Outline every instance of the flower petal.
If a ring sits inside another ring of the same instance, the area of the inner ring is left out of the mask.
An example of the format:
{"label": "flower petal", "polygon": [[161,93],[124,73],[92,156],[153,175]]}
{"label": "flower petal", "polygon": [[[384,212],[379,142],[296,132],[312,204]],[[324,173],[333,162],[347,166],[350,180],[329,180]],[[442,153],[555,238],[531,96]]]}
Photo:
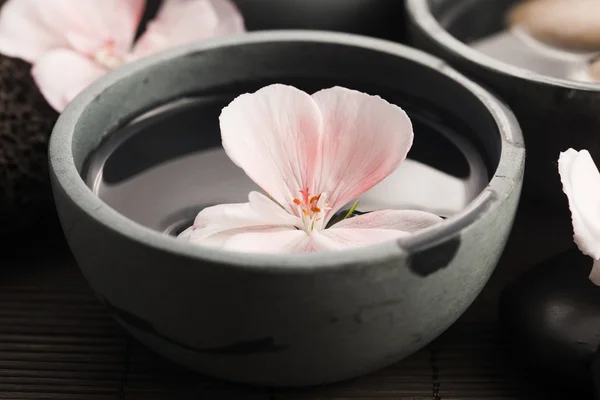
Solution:
{"label": "flower petal", "polygon": [[305,189],[312,178],[317,155],[321,126],[320,112],[312,97],[302,91],[290,86],[275,84],[263,88],[252,94],[243,94],[231,102],[221,113],[220,122],[223,147],[232,161],[237,165],[258,185],[291,213],[290,201],[299,195],[299,190]]}
{"label": "flower petal", "polygon": [[4,3],[0,10],[0,53],[13,57],[24,59],[25,61],[32,62],[41,56],[44,52],[67,44],[66,36],[59,31],[55,31],[41,22],[40,12],[44,4],[48,4],[48,0],[9,0]]}
{"label": "flower petal", "polygon": [[32,69],[32,75],[41,92],[51,106],[55,109],[60,112],[84,89],[95,80],[104,74],[106,71],[88,59],[72,51],[59,49],[48,53],[35,63]]}
{"label": "flower petal", "polygon": [[[99,47],[110,41],[118,53],[124,54],[130,51],[145,8],[145,0],[58,0],[63,7],[62,14],[64,21],[70,29],[68,36],[70,44],[77,50],[85,54],[93,55]],[[78,4],[74,8],[74,3]]]}
{"label": "flower petal", "polygon": [[92,51],[107,41],[113,41],[116,48],[125,51],[130,48],[144,9],[145,0],[138,0],[8,0],[0,10],[0,53],[14,57],[18,57],[30,62],[36,61],[45,53],[54,49],[70,47],[84,53]]}
{"label": "flower petal", "polygon": [[361,247],[397,239],[409,235],[409,233],[393,229],[373,229],[347,228],[345,229],[326,229],[322,231],[313,231],[310,236],[311,240],[311,244],[315,251],[336,251]]}
{"label": "flower petal", "polygon": [[600,259],[600,174],[588,150],[577,151],[573,149],[569,149],[560,154],[558,162],[559,170],[564,192],[568,199],[571,212],[574,234],[574,240],[581,252],[596,259]]}
{"label": "flower petal", "polygon": [[332,226],[327,230],[350,229],[392,229],[407,232],[414,232],[442,222],[442,218],[434,214],[428,212],[413,210],[382,210],[368,213],[346,219]]}
{"label": "flower petal", "polygon": [[249,253],[283,253],[306,252],[314,251],[309,236],[302,230],[277,227],[265,227],[261,229],[249,230],[240,230],[225,232],[223,236],[228,235],[223,241],[222,248],[228,250]]}
{"label": "flower petal", "polygon": [[148,24],[147,30],[137,42],[133,53],[137,57],[144,57],[171,47],[182,45],[219,36],[241,33],[245,31],[244,22],[242,16],[235,5],[230,0],[165,0],[156,18]]}
{"label": "flower petal", "polygon": [[[284,246],[286,235],[291,241],[298,237],[298,242],[305,237],[305,243],[309,240],[305,232],[287,227],[273,226],[260,226],[258,227],[250,227],[227,230],[207,237],[203,237],[194,234],[194,228],[190,227],[179,235],[178,239],[194,244],[201,245],[207,247],[219,248],[228,250],[254,253],[258,252],[271,253],[283,252],[282,248],[288,246]],[[265,241],[269,241],[269,246],[265,246]],[[276,244],[273,246],[270,245],[271,242]],[[294,232],[294,234],[287,234],[290,232]],[[274,238],[268,234],[273,234]],[[259,236],[267,234],[267,236]]]}
{"label": "flower petal", "polygon": [[413,133],[411,121],[401,108],[391,104],[379,97],[340,87],[335,87],[319,91],[311,96],[319,106],[323,119],[323,131],[318,162],[315,174],[315,188],[317,192],[324,192],[328,194],[331,209],[328,216],[332,215],[348,202],[371,188],[392,173],[405,158],[413,142]]}
{"label": "flower petal", "polygon": [[253,227],[270,226],[284,226],[291,230],[298,222],[298,218],[288,213],[277,204],[265,196],[257,192],[250,192],[248,203],[224,204],[214,206],[206,208],[199,213],[196,218],[191,232],[187,230],[182,233],[179,237],[195,241],[203,240],[213,235],[230,230]]}

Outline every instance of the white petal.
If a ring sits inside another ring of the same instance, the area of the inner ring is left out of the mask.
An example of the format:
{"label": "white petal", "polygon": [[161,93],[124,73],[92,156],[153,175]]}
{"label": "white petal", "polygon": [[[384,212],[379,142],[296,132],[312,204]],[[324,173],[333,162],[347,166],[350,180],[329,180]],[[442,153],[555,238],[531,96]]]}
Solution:
{"label": "white petal", "polygon": [[144,0],[8,0],[0,10],[0,52],[13,57],[18,57],[30,62],[36,61],[46,52],[61,48],[71,48],[83,53],[94,51],[96,47],[110,40],[119,51],[129,51],[144,8]]}
{"label": "white petal", "polygon": [[277,203],[261,193],[253,191],[248,194],[249,202],[256,214],[262,217],[263,219],[273,221],[280,221],[285,224],[294,225],[299,223],[298,217],[290,214]]}
{"label": "white petal", "polygon": [[68,42],[65,35],[61,32],[53,29],[42,22],[39,13],[43,6],[48,0],[8,0],[0,7],[0,52],[5,55],[20,58],[30,62],[37,60],[44,52],[61,47],[66,46]]}
{"label": "white petal", "polygon": [[195,227],[191,226],[187,228],[178,235],[177,238],[181,240],[188,241],[191,239],[194,228]]}
{"label": "white petal", "polygon": [[385,242],[397,239],[409,235],[409,233],[391,229],[371,229],[347,228],[345,229],[326,229],[322,231],[313,231],[310,236],[312,245],[316,251],[336,251],[361,247]]}
{"label": "white petal", "polygon": [[286,212],[277,204],[265,196],[257,192],[250,192],[249,203],[225,204],[209,207],[203,210],[197,215],[191,232],[185,231],[180,236],[185,233],[185,237],[191,240],[198,241],[203,240],[211,236],[228,230],[253,227],[274,226],[284,226],[292,228],[299,223],[298,218]]}
{"label": "white petal", "polygon": [[406,232],[414,232],[442,222],[442,218],[434,214],[428,212],[413,210],[380,210],[349,218],[333,225],[327,230],[350,229],[393,229]]}
{"label": "white petal", "polygon": [[32,74],[37,85],[43,95],[51,106],[56,110],[60,112],[83,90],[97,79],[107,72],[95,63],[73,51],[60,49],[51,51],[42,56],[39,61],[35,63],[32,69]]}
{"label": "white petal", "polygon": [[266,227],[262,229],[246,230],[238,230],[234,232],[225,232],[223,236],[223,241],[222,248],[228,250],[249,253],[288,253],[312,251],[312,246],[309,236],[302,230],[277,227]]}
{"label": "white petal", "polygon": [[168,48],[225,35],[243,33],[245,29],[243,19],[235,5],[230,0],[165,0],[162,5],[155,19],[149,23],[147,29],[137,42],[134,49],[134,56],[139,57],[144,57]]}
{"label": "white petal", "polygon": [[567,196],[572,217],[575,243],[583,253],[596,259],[600,259],[600,174],[588,150],[577,151],[573,149],[569,149],[560,154],[558,162],[560,176],[563,186],[563,190]]}

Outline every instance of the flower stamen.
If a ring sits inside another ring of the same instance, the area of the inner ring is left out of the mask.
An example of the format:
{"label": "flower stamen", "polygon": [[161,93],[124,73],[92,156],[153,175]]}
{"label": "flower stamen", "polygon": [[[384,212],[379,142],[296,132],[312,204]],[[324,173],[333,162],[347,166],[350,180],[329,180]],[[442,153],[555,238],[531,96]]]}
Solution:
{"label": "flower stamen", "polygon": [[305,230],[308,234],[309,232],[316,229],[318,230],[322,229],[322,222],[324,219],[324,211],[330,209],[327,204],[323,204],[322,197],[323,193],[316,195],[311,195],[310,190],[307,188],[299,191],[301,195],[300,198],[294,198],[292,201],[298,211],[298,214],[301,218],[301,222],[302,226],[298,228]]}
{"label": "flower stamen", "polygon": [[93,57],[96,62],[105,68],[111,70],[116,68],[122,65],[125,61],[123,57],[119,56],[116,47],[115,41],[111,39],[107,39],[102,45],[96,52]]}

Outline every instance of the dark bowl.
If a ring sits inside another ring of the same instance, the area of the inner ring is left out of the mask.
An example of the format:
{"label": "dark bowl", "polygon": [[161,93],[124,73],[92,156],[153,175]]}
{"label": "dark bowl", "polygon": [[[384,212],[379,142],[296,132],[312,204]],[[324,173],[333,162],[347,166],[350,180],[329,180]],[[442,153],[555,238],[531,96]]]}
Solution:
{"label": "dark bowl", "polygon": [[327,30],[359,34],[397,41],[405,41],[405,16],[404,1],[400,0],[233,0],[243,14],[248,30],[296,29]]}
{"label": "dark bowl", "polygon": [[589,150],[596,162],[600,162],[600,111],[600,85],[578,82],[540,74],[499,61],[472,48],[467,43],[504,29],[504,15],[515,0],[490,0],[482,1],[460,0],[406,0],[410,42],[415,46],[443,58],[502,98],[514,112],[522,128],[528,151],[523,193],[524,198],[546,203],[554,207],[558,206],[565,210],[564,218],[569,218],[566,202],[558,174],[557,161],[560,152],[570,148]]}
{"label": "dark bowl", "polygon": [[[406,34],[405,9],[404,0],[231,0],[238,8],[243,15],[246,27],[250,31],[292,29],[333,31],[358,34],[390,40],[404,42]],[[152,12],[156,12],[163,0],[147,0]]]}

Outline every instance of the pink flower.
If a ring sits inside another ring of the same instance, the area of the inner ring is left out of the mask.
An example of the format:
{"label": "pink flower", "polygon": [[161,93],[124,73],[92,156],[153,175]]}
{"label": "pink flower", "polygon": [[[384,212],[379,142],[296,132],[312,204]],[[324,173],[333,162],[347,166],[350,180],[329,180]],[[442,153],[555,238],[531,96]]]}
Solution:
{"label": "pink flower", "polygon": [[165,0],[156,18],[148,24],[148,28],[134,45],[135,35],[145,8],[145,0],[8,0],[0,10],[0,52],[8,56],[20,58],[33,64],[32,74],[40,90],[51,106],[60,112],[82,90],[105,73],[127,62],[176,46],[221,35],[244,32],[244,26],[242,18],[235,6],[227,0]]}
{"label": "pink flower", "polygon": [[381,181],[396,169],[405,158],[413,142],[412,122],[402,109],[378,97],[339,87],[319,91],[311,96],[293,87],[277,84],[263,88],[252,94],[241,95],[224,108],[220,117],[222,144],[229,158],[271,197],[255,192],[249,193],[249,203],[216,205],[202,210],[195,219],[194,225],[182,233],[179,238],[200,244],[238,251],[275,253],[338,250],[396,239],[441,221],[440,217],[426,212],[405,210],[383,210],[345,219],[325,229],[336,212]]}
{"label": "pink flower", "polygon": [[563,186],[563,190],[568,199],[571,212],[574,235],[574,241],[582,253],[593,258],[594,262],[590,276],[590,280],[595,284],[600,286],[600,174],[588,150],[577,151],[571,148],[560,154],[558,162],[559,172]]}

